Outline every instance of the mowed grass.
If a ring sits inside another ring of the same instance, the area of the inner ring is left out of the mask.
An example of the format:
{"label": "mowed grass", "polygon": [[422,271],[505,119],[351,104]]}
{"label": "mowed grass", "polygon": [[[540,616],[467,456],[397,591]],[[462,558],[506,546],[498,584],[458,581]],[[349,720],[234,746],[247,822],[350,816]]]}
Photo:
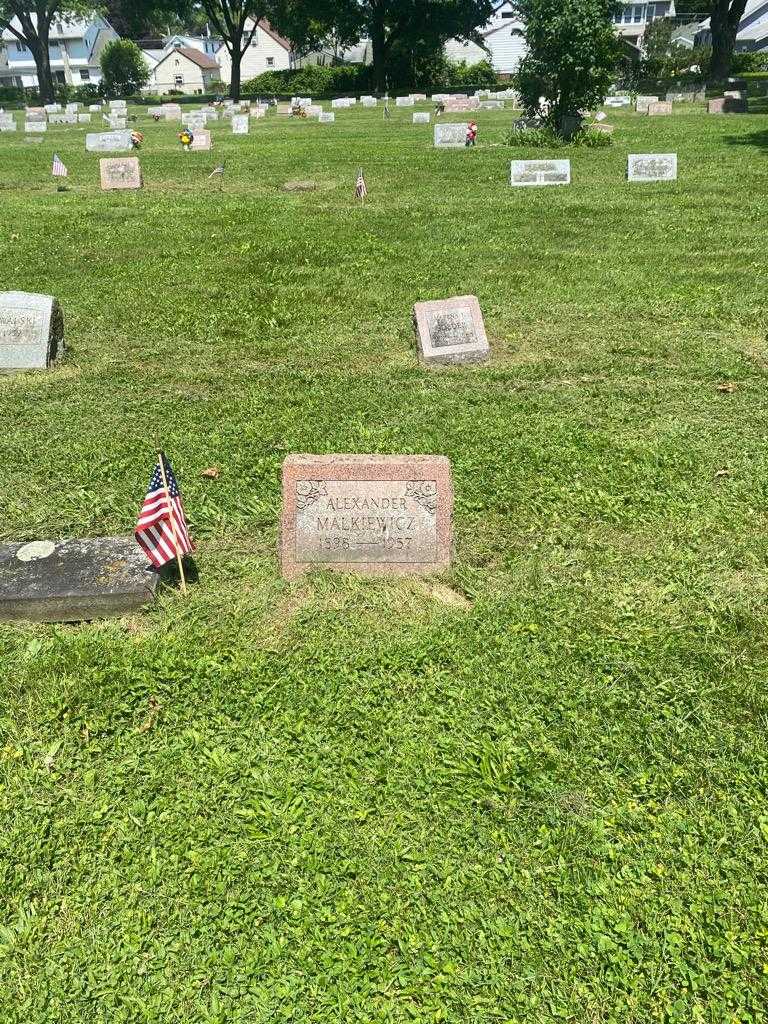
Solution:
{"label": "mowed grass", "polygon": [[[408,111],[338,111],[336,125],[292,122],[273,114],[241,138],[214,124],[214,152],[183,154],[173,126],[142,119],[142,192],[100,193],[97,155],[84,153],[84,128],[51,128],[39,144],[0,134],[0,287],[55,293],[65,310],[69,356],[53,373],[1,378],[0,538],[21,540],[131,532],[159,441],[173,459],[198,545],[199,580],[186,597],[167,590],[152,610],[124,621],[66,626],[0,626],[0,909],[0,1019],[5,1024],[191,1024],[455,1022],[742,1024],[764,1020],[768,998],[768,746],[766,739],[768,496],[767,335],[768,130],[764,116],[709,116],[693,105],[666,119],[608,112],[617,129],[611,150],[520,151],[501,145],[512,112],[481,112],[478,149],[439,152]],[[280,464],[287,452],[442,453],[451,459],[456,495],[454,568],[439,580],[370,580],[320,573],[286,585],[276,559]],[[469,293],[479,296],[494,356],[489,366],[426,373],[415,360],[410,314],[413,301]],[[511,157],[570,156],[574,182],[569,188],[513,189],[506,184]],[[630,186],[624,179],[628,152],[672,152],[679,156],[678,183]],[[70,169],[70,191],[57,194],[49,169],[54,150]],[[358,165],[371,193],[363,208],[352,198]],[[315,180],[315,192],[283,192],[291,179]],[[224,185],[206,176],[224,159]]]}

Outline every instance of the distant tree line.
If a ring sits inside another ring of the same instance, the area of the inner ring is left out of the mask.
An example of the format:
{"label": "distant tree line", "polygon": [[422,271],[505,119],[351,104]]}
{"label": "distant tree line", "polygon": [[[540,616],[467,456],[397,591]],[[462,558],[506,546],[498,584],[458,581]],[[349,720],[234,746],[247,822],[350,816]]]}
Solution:
{"label": "distant tree line", "polygon": [[[104,11],[120,35],[134,39],[181,30],[200,32],[206,27],[223,41],[232,59],[231,96],[240,98],[242,59],[260,22],[266,19],[291,42],[296,53],[307,53],[332,41],[336,51],[370,38],[372,55],[371,87],[378,91],[416,82],[421,70],[440,58],[449,38],[482,43],[480,32],[494,11],[494,0],[103,0],[0,0],[0,24],[30,49],[35,61],[41,98],[46,102],[53,101],[55,89],[49,58],[50,31],[53,20]],[[622,5],[611,0],[516,0],[517,9],[529,25],[529,47],[534,56],[526,68],[534,77],[547,73],[543,62],[556,53],[561,73],[580,76],[587,93],[592,94],[588,73],[567,58],[568,47],[583,54],[596,47],[601,62],[595,73],[601,81],[606,71],[610,39],[604,31]],[[737,29],[748,0],[678,0],[678,9],[701,6],[711,17],[712,47],[710,75],[714,80],[726,78],[731,67]],[[567,95],[558,108],[573,105]]]}

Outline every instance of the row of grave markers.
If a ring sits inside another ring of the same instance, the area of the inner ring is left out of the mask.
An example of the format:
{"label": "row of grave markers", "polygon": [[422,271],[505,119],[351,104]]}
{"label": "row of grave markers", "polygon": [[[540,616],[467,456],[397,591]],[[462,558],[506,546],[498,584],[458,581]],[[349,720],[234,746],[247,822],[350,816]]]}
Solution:
{"label": "row of grave markers", "polygon": [[[437,573],[451,564],[453,495],[450,460],[440,455],[293,455],[285,458],[282,473],[283,504],[280,534],[280,560],[283,577],[292,580],[308,570],[320,568],[369,574]],[[76,620],[129,612],[153,599],[158,579],[132,541],[124,537],[57,542],[41,541],[0,545],[0,619]],[[0,293],[0,370],[45,369],[60,361],[65,354],[64,317],[55,297],[21,292]],[[477,297],[459,296],[450,299],[415,303],[413,317],[419,354],[425,367],[488,361],[490,351]]]}

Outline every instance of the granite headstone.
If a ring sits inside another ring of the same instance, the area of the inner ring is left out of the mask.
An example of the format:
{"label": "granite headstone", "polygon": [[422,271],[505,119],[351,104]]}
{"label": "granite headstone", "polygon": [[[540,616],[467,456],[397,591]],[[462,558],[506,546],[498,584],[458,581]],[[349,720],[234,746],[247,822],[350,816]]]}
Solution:
{"label": "granite headstone", "polygon": [[283,506],[281,525],[281,563],[283,576],[292,579],[313,568],[371,574],[435,573],[447,568],[451,562],[453,494],[449,459],[433,455],[289,455],[282,464]]}

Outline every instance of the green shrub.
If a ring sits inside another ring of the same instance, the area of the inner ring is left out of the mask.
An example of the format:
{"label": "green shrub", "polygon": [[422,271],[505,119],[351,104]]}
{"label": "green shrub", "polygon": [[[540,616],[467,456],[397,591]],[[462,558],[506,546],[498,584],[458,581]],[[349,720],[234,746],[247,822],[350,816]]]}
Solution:
{"label": "green shrub", "polygon": [[315,96],[346,92],[352,92],[367,88],[370,84],[371,68],[362,65],[325,67],[313,65],[303,68],[278,71],[268,71],[245,83],[242,90],[245,95],[279,94],[283,95],[304,94]]}
{"label": "green shrub", "polygon": [[27,97],[25,89],[21,87],[5,86],[0,86],[0,102],[5,103],[24,102]]}
{"label": "green shrub", "polygon": [[140,91],[149,79],[149,72],[143,55],[136,43],[131,40],[116,39],[108,42],[102,52],[100,60],[103,77],[102,88],[105,95],[111,97],[132,95]]}
{"label": "green shrub", "polygon": [[605,132],[598,131],[586,126],[572,136],[568,143],[552,126],[543,125],[539,127],[523,127],[514,126],[507,133],[504,140],[506,145],[510,146],[528,148],[559,149],[571,147],[592,148],[606,148],[611,146],[613,142],[612,136]]}
{"label": "green shrub", "polygon": [[472,86],[478,88],[497,86],[499,80],[497,73],[492,66],[489,60],[483,60],[474,64],[468,64],[463,61],[457,64],[451,64],[449,85],[460,86]]}
{"label": "green shrub", "polygon": [[736,75],[747,73],[762,72],[768,71],[768,53],[764,52],[751,52],[747,53],[734,53],[731,69],[731,74]]}

